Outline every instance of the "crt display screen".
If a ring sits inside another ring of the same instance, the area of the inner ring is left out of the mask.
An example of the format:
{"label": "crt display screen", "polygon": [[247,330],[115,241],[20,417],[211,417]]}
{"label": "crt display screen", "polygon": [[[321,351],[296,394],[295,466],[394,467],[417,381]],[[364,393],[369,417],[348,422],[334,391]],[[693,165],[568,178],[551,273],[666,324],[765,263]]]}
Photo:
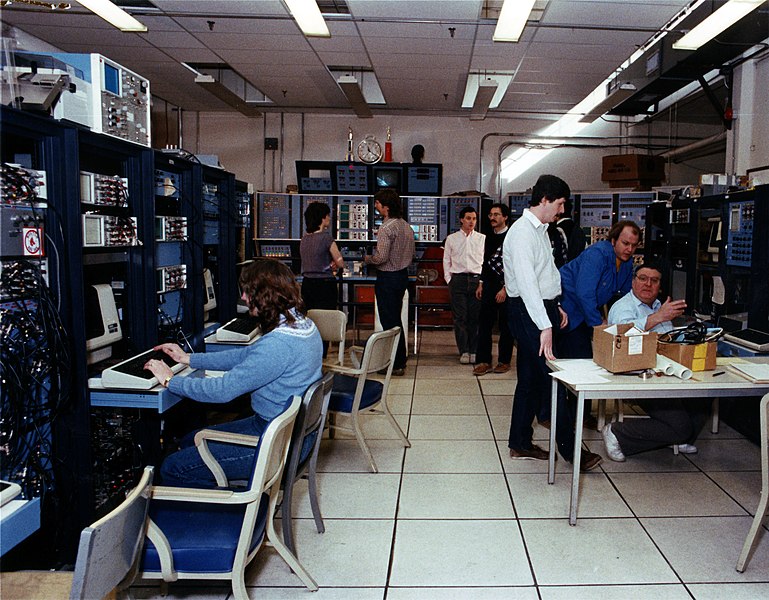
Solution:
{"label": "crt display screen", "polygon": [[120,95],[120,73],[118,69],[111,65],[104,63],[104,90],[115,95]]}

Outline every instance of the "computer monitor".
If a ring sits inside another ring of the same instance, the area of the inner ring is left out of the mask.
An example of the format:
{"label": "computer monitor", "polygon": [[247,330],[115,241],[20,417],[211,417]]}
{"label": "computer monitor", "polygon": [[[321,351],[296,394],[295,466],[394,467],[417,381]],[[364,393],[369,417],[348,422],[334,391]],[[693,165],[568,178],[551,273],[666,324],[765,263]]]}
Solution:
{"label": "computer monitor", "polygon": [[213,279],[213,276],[209,268],[205,268],[203,271],[204,299],[204,304],[203,308],[204,314],[204,321],[208,321],[210,311],[216,308],[217,304]]}
{"label": "computer monitor", "polygon": [[442,192],[442,164],[412,164],[404,167],[406,173],[404,194],[408,196],[440,196]]}
{"label": "computer monitor", "polygon": [[374,186],[374,192],[385,189],[394,189],[398,194],[402,194],[402,169],[400,165],[396,166],[392,165],[381,165],[372,167],[373,172]]}
{"label": "computer monitor", "polygon": [[87,315],[99,315],[99,318],[86,318],[86,338],[87,364],[93,364],[111,357],[112,353],[112,344],[122,339],[122,331],[112,288],[108,283],[87,286],[85,292],[85,311]]}

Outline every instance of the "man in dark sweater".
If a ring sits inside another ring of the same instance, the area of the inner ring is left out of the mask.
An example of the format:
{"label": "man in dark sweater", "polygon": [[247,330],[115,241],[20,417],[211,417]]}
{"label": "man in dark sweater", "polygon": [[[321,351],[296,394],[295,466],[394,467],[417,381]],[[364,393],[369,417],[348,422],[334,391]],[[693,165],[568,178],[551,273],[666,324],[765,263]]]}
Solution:
{"label": "man in dark sweater", "polygon": [[[479,376],[490,372],[501,373],[509,372],[513,348],[513,339],[507,323],[506,296],[504,281],[501,247],[508,230],[509,207],[501,203],[496,203],[491,206],[488,217],[493,231],[486,235],[481,280],[475,295],[481,302],[476,363],[473,373]],[[498,364],[492,368],[492,329],[497,320],[499,325]]]}

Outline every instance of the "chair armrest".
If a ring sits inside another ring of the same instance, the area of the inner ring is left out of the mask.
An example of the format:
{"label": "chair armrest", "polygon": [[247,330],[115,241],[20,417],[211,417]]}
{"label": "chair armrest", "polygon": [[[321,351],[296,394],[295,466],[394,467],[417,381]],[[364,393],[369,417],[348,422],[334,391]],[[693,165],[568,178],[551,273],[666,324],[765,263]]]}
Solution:
{"label": "chair armrest", "polygon": [[231,490],[226,490],[199,488],[187,488],[167,486],[153,486],[151,489],[151,500],[162,500],[213,503],[227,503],[237,493]]}
{"label": "chair armrest", "polygon": [[256,447],[261,437],[249,435],[209,429],[204,429],[197,432],[195,436],[195,443],[196,447],[202,440],[212,440],[214,441]]}
{"label": "chair armrest", "polygon": [[260,438],[257,436],[253,436],[209,429],[204,429],[197,432],[195,436],[194,441],[202,460],[212,473],[218,486],[223,487],[228,486],[228,480],[222,468],[212,454],[208,446],[208,440],[212,440],[218,442],[257,447]]}
{"label": "chair armrest", "polygon": [[362,374],[362,370],[358,368],[354,368],[337,365],[327,365],[330,372],[354,376]]}
{"label": "chair armrest", "polygon": [[362,358],[364,351],[364,347],[354,346],[349,349],[350,359],[354,367],[359,369],[361,365]]}

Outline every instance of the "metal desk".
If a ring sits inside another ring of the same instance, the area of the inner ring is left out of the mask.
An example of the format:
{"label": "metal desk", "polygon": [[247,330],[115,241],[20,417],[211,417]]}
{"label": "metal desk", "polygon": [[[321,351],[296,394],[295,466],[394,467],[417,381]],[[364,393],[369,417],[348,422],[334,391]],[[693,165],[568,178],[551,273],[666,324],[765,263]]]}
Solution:
{"label": "metal desk", "polygon": [[[684,381],[671,376],[655,377],[646,381],[634,376],[618,375],[604,375],[609,381],[598,383],[565,383],[553,378],[551,398],[551,421],[555,426],[557,414],[557,395],[559,382],[576,395],[577,399],[576,423],[583,423],[585,401],[616,399],[647,399],[665,397],[690,398],[745,397],[761,396],[769,392],[769,384],[755,384],[719,366],[714,372],[696,372],[692,379]],[[579,483],[582,439],[582,427],[576,427],[569,518],[570,525],[576,525],[579,493]],[[553,484],[555,480],[556,437],[556,426],[550,428],[550,438],[548,474],[548,483]],[[585,359],[563,359],[546,362],[553,371],[567,370],[569,364]],[[769,363],[769,358],[761,359],[740,359],[748,362]],[[715,378],[712,373],[725,372]]]}

